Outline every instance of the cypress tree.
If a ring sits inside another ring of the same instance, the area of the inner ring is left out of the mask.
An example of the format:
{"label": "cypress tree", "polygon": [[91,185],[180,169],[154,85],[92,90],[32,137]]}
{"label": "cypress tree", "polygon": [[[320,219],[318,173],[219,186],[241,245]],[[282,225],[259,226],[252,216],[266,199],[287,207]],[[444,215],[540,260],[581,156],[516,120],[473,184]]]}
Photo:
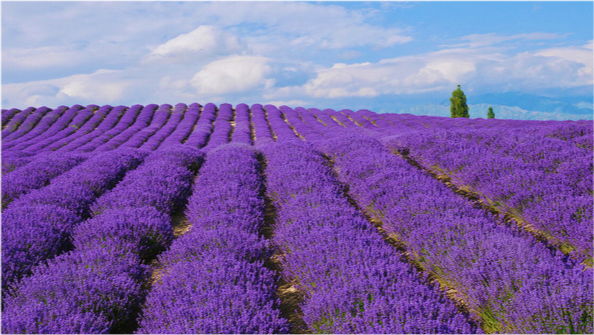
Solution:
{"label": "cypress tree", "polygon": [[488,120],[489,119],[493,119],[495,118],[495,114],[493,110],[493,107],[489,107],[487,115]]}
{"label": "cypress tree", "polygon": [[458,85],[457,89],[452,92],[452,96],[450,99],[451,105],[450,109],[452,118],[460,117],[464,117],[469,118],[469,108],[466,101],[466,97],[464,93],[461,89],[460,85]]}

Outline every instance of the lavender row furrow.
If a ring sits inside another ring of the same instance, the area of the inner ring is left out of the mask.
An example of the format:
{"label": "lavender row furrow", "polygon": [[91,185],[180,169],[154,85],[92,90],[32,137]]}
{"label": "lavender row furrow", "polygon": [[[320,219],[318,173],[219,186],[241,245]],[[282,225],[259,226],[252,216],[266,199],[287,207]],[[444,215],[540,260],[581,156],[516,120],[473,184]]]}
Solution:
{"label": "lavender row furrow", "polygon": [[44,261],[69,248],[69,238],[75,225],[89,215],[89,208],[96,198],[119,182],[128,170],[135,168],[141,161],[144,154],[137,151],[116,151],[95,156],[65,173],[53,179],[49,185],[31,192],[14,201],[10,207],[2,215],[2,258],[3,262],[2,271],[2,288],[6,289],[14,284],[22,277],[28,275],[32,267]]}
{"label": "lavender row furrow", "polygon": [[46,131],[61,117],[68,108],[65,106],[61,106],[48,112],[36,125],[33,129],[26,134],[21,137],[17,140],[12,141],[9,143],[4,143],[3,141],[2,148],[4,150],[15,150],[15,151],[24,149],[30,141],[39,137],[43,136]]}
{"label": "lavender row furrow", "polygon": [[319,121],[311,111],[301,107],[297,107],[295,110],[303,121],[306,124],[312,129],[323,136],[327,139],[329,134],[327,130],[326,125]]}
{"label": "lavender row furrow", "polygon": [[[65,139],[73,134],[82,126],[87,122],[87,120],[93,116],[97,106],[91,105],[86,108],[82,109],[75,108],[72,112],[73,107],[66,112],[70,115],[73,111],[74,113],[73,117],[69,123],[61,129],[53,134],[44,134],[44,138],[31,145],[24,149],[25,152],[36,153],[43,151],[47,147],[58,141]],[[53,125],[56,125],[62,118],[61,119]]]}
{"label": "lavender row furrow", "polygon": [[40,155],[36,156],[28,165],[18,169],[2,178],[2,209],[3,211],[8,207],[10,203],[17,199],[21,196],[33,190],[38,189],[49,184],[50,180],[59,175],[71,169],[84,161],[87,157],[77,154],[67,153],[59,154],[49,153],[51,154]]}
{"label": "lavender row furrow", "polygon": [[69,148],[72,148],[74,142],[89,135],[91,133],[95,131],[105,120],[111,113],[113,107],[109,105],[105,105],[100,107],[95,105],[93,109],[94,113],[93,116],[71,136],[66,139],[52,143],[52,145],[46,148],[46,150],[57,151],[70,151]]}
{"label": "lavender row furrow", "polygon": [[[74,251],[54,259],[48,265],[37,268],[32,276],[23,281],[6,301],[3,316],[3,329],[19,333],[36,333],[49,331],[57,333],[105,333],[122,332],[135,315],[146,292],[143,286],[150,274],[148,266],[144,265],[165,249],[172,242],[173,234],[168,214],[175,210],[188,196],[194,176],[203,159],[203,154],[196,149],[188,147],[171,147],[148,155],[143,164],[127,175],[118,186],[101,197],[93,207],[94,217],[77,226],[73,234]],[[73,316],[78,316],[78,322],[72,322]]]}
{"label": "lavender row furrow", "polygon": [[236,108],[235,126],[232,138],[232,143],[244,143],[249,145],[253,144],[251,137],[250,115],[249,106],[243,103],[237,105]]}
{"label": "lavender row furrow", "polygon": [[267,243],[257,235],[264,222],[264,201],[261,195],[263,182],[256,154],[249,146],[229,144],[210,151],[194,187],[195,192],[189,200],[187,216],[193,227],[172,244],[171,248],[159,257],[160,264],[164,267],[161,277],[147,298],[143,311],[138,333],[234,333],[285,333],[289,329],[286,321],[280,317],[275,296],[275,274],[264,267],[262,258],[267,253]]}
{"label": "lavender row furrow", "polygon": [[120,146],[123,148],[140,148],[162,128],[167,122],[171,118],[172,106],[168,104],[161,104],[152,116],[151,122],[137,132]]}
{"label": "lavender row furrow", "polygon": [[93,149],[95,151],[108,151],[123,147],[123,143],[128,143],[133,140],[134,136],[145,136],[143,130],[149,126],[155,115],[159,105],[154,104],[150,104],[143,107],[139,105],[136,107],[141,109],[131,125],[125,126],[119,124],[115,127],[121,130],[106,142],[100,144]]}
{"label": "lavender row furrow", "polygon": [[81,146],[76,149],[76,151],[83,152],[91,152],[105,144],[112,139],[117,139],[123,133],[133,126],[137,120],[137,118],[142,111],[146,113],[152,113],[149,107],[145,111],[142,105],[134,105],[129,108],[115,107],[112,111],[113,114],[124,113],[113,125],[111,117],[109,122],[103,122],[97,129],[102,133],[100,135]]}
{"label": "lavender row furrow", "polygon": [[173,132],[166,138],[162,142],[159,147],[159,150],[183,143],[188,137],[190,135],[200,116],[202,106],[197,103],[193,103],[188,106],[184,114],[183,118]]}
{"label": "lavender row furrow", "polygon": [[[28,152],[32,154],[36,154],[43,146],[49,144],[45,142],[51,141],[53,137],[69,125],[78,113],[78,111],[82,110],[84,107],[80,105],[74,105],[70,107],[66,107],[55,122],[52,122],[50,126],[42,133],[40,135],[23,142],[19,143],[14,149],[23,150]],[[33,150],[29,150],[32,146]]]}
{"label": "lavender row furrow", "polygon": [[412,258],[423,268],[448,287],[457,291],[458,295],[469,307],[473,314],[481,319],[483,330],[487,332],[536,333],[591,333],[592,329],[593,276],[591,269],[586,270],[560,253],[553,252],[527,234],[496,222],[490,214],[475,208],[464,198],[454,193],[443,184],[393,154],[378,141],[365,136],[348,136],[329,142],[324,149],[333,158],[341,180],[347,184],[359,206],[382,221],[385,231],[404,245]]}
{"label": "lavender row furrow", "polygon": [[424,131],[428,129],[457,130],[482,129],[488,129],[502,127],[505,131],[527,127],[550,125],[559,125],[563,122],[554,121],[516,120],[494,119],[486,119],[448,118],[433,116],[420,116],[409,114],[375,114],[368,111],[364,113],[369,119],[374,121],[378,126],[375,130],[380,132],[382,136],[395,135],[410,132]]}
{"label": "lavender row furrow", "polygon": [[260,145],[264,145],[275,142],[274,134],[267,119],[262,104],[255,104],[251,106],[252,118],[253,125],[255,136],[255,144]]}
{"label": "lavender row furrow", "polygon": [[352,133],[352,130],[347,130],[345,126],[341,125],[335,118],[332,118],[330,114],[334,111],[326,108],[325,110],[321,111],[318,110],[312,111],[317,115],[320,120],[326,124],[327,132],[335,136],[341,134]]}
{"label": "lavender row furrow", "polygon": [[138,148],[144,149],[147,147],[147,143],[149,143],[149,146],[153,146],[155,142],[154,138],[158,136],[157,135],[173,117],[173,106],[168,104],[164,104],[159,106],[159,107],[153,116],[151,123],[148,127],[144,128],[139,132],[135,134],[126,142],[121,147]]}
{"label": "lavender row furrow", "polygon": [[305,297],[300,305],[304,320],[313,332],[324,333],[473,333],[476,329],[439,290],[426,284],[420,273],[401,261],[401,257],[394,248],[384,242],[373,226],[344,198],[342,190],[323,156],[306,143],[296,142],[262,148],[267,160],[267,191],[278,213],[273,241],[282,253],[280,257],[283,274]]}
{"label": "lavender row furrow", "polygon": [[105,105],[93,111],[93,113],[89,119],[83,124],[79,128],[78,124],[73,134],[67,137],[60,140],[55,141],[40,151],[44,152],[51,151],[55,151],[95,130],[98,125],[101,124],[113,107],[109,105]]}
{"label": "lavender row furrow", "polygon": [[185,112],[187,108],[187,105],[181,103],[176,105],[173,109],[169,118],[166,123],[157,130],[154,135],[149,138],[140,148],[141,149],[151,151],[156,150],[161,144],[177,127],[184,117]]}
{"label": "lavender row furrow", "polygon": [[108,209],[129,207],[152,206],[162,213],[170,215],[174,209],[182,206],[189,194],[194,177],[203,159],[203,154],[195,148],[179,145],[157,151],[145,158],[144,163],[137,169],[129,174],[119,183],[117,187],[107,192],[90,207],[92,212],[95,217]]}
{"label": "lavender row furrow", "polygon": [[299,140],[295,133],[283,119],[281,113],[278,108],[272,105],[266,105],[265,109],[268,116],[268,119],[271,129],[277,137],[277,141],[280,142],[294,141]]}
{"label": "lavender row furrow", "polygon": [[347,117],[344,113],[347,113],[351,110],[343,110],[339,111],[329,110],[324,110],[327,111],[329,116],[333,118],[333,119],[344,127],[350,130],[354,130],[358,129],[358,126]]}
{"label": "lavender row furrow", "polygon": [[37,109],[33,107],[29,107],[16,114],[6,125],[2,131],[1,135],[2,139],[6,138],[9,135],[14,132],[18,130],[18,129],[28,116],[36,110]]}
{"label": "lavender row furrow", "polygon": [[17,114],[23,112],[19,109],[15,108],[10,108],[12,109],[2,109],[2,126],[6,126],[11,119]]}
{"label": "lavender row furrow", "polygon": [[184,144],[190,146],[194,147],[201,148],[207,143],[211,134],[213,130],[213,123],[217,116],[217,109],[216,105],[212,103],[209,103],[205,105],[199,120],[191,133]]}
{"label": "lavender row furrow", "polygon": [[6,136],[3,136],[2,139],[3,144],[7,142],[11,142],[17,140],[31,131],[47,113],[51,111],[51,109],[47,107],[41,107],[36,109],[24,119],[18,130],[14,131]]}
{"label": "lavender row furrow", "polygon": [[214,129],[211,134],[207,144],[202,148],[207,152],[221,145],[225,144],[229,142],[229,138],[232,127],[230,123],[233,116],[233,112],[232,105],[225,103],[219,106],[218,114],[216,119],[214,121]]}
{"label": "lavender row furrow", "polygon": [[281,112],[285,115],[287,121],[295,130],[301,137],[306,138],[311,141],[320,140],[326,140],[325,136],[319,132],[315,130],[304,122],[296,111],[291,108],[287,106],[281,106],[280,108]]}
{"label": "lavender row furrow", "polygon": [[[337,114],[342,116],[337,116],[337,120],[339,118],[345,121],[345,126],[349,124],[349,131],[340,133],[342,135],[354,134],[355,133],[362,134],[374,137],[383,136],[385,130],[389,131],[389,135],[393,135],[394,131],[388,127],[384,128],[377,126],[377,124],[371,122],[368,118],[371,115],[368,113],[374,113],[367,110],[359,110],[356,112],[346,109],[344,109],[337,113]],[[337,132],[336,135],[340,135]]]}
{"label": "lavender row furrow", "polygon": [[350,119],[357,125],[363,128],[369,129],[373,128],[377,127],[375,126],[367,119],[363,117],[368,111],[366,110],[358,110],[357,112],[353,112],[349,110],[343,110],[344,114]]}
{"label": "lavender row furrow", "polygon": [[125,106],[112,107],[108,105],[101,108],[109,108],[110,110],[101,123],[90,129],[85,130],[86,134],[83,136],[79,136],[66,145],[56,150],[59,152],[82,151],[80,148],[101,137],[106,132],[113,129],[115,125],[119,122],[128,108]]}
{"label": "lavender row furrow", "polygon": [[[591,265],[593,257],[592,207],[593,172],[592,151],[581,148],[571,142],[544,135],[556,127],[549,128],[545,127],[511,130],[504,133],[501,128],[475,130],[439,131],[420,133],[404,137],[386,138],[385,142],[392,149],[409,151],[410,156],[429,169],[452,178],[455,184],[475,192],[487,203],[503,213],[507,213],[522,223],[533,227],[561,250],[587,262]],[[586,136],[592,136],[592,127],[585,126],[582,130]]]}

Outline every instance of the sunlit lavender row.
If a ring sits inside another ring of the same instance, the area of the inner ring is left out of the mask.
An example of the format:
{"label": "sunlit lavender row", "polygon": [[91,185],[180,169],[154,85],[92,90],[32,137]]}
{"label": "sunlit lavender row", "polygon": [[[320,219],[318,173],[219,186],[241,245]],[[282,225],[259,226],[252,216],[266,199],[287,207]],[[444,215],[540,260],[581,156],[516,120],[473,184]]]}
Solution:
{"label": "sunlit lavender row", "polygon": [[435,117],[257,104],[178,103],[123,106],[82,105],[2,110],[2,332],[7,333],[474,333],[593,333],[593,123],[586,121],[529,121]]}

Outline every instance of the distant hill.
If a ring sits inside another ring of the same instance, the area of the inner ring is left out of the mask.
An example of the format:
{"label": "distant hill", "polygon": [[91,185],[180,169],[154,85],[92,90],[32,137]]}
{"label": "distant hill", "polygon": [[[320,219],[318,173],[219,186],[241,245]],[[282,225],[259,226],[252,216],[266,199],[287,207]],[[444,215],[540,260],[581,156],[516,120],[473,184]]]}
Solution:
{"label": "distant hill", "polygon": [[[594,120],[594,109],[592,97],[584,96],[555,98],[533,95],[509,92],[498,94],[487,94],[476,96],[467,95],[470,108],[470,118],[486,118],[488,107],[493,106],[497,118],[527,120],[576,120],[583,119]],[[428,103],[420,103],[416,105],[399,105],[397,110],[393,110],[393,106],[382,106],[374,111],[379,112],[387,112],[408,113],[417,115],[450,116],[449,102],[447,98],[438,102]]]}

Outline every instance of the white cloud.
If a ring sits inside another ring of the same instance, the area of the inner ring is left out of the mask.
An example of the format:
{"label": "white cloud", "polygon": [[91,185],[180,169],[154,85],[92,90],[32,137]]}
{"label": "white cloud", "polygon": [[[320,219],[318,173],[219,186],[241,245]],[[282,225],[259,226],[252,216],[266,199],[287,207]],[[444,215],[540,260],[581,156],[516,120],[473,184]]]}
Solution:
{"label": "white cloud", "polygon": [[50,106],[67,105],[76,103],[85,104],[95,103],[100,104],[119,104],[131,96],[138,96],[139,92],[153,90],[151,86],[152,74],[142,75],[142,71],[134,70],[99,70],[89,74],[79,74],[61,78],[23,83],[6,84],[2,85],[2,104],[18,107],[46,105]]}
{"label": "white cloud", "polygon": [[[6,63],[4,70],[19,67],[20,70],[33,69],[51,71],[87,66],[77,72],[70,70],[64,75],[93,71],[103,68],[122,68],[136,65],[149,51],[153,60],[167,56],[168,61],[186,61],[195,57],[210,55],[226,56],[250,51],[261,56],[267,56],[269,51],[289,58],[296,53],[321,53],[323,49],[334,49],[365,46],[382,48],[408,42],[413,38],[402,29],[376,25],[362,10],[350,10],[338,5],[297,2],[220,2],[70,2],[66,3],[52,2],[33,3],[9,2],[3,5],[3,58]],[[17,78],[19,73],[7,71],[9,78]],[[12,82],[21,81],[17,79],[8,79]]]}
{"label": "white cloud", "polygon": [[244,47],[240,43],[236,36],[217,27],[206,25],[202,25],[188,33],[182,34],[156,47],[148,56],[149,60],[166,58],[181,61],[189,61],[193,58],[203,58],[215,55],[224,54],[229,54],[241,51]]}
{"label": "white cloud", "polygon": [[100,70],[88,75],[77,75],[70,77],[68,81],[65,81],[57,95],[58,98],[63,95],[72,98],[78,98],[88,100],[104,101],[110,103],[120,100],[128,93],[127,90],[134,84],[134,80],[127,80],[121,77],[121,71],[104,70]]}
{"label": "white cloud", "polygon": [[271,73],[271,67],[268,65],[269,59],[258,56],[241,56],[237,55],[218,60],[211,63],[202,68],[199,72],[195,74],[191,80],[191,85],[196,88],[197,93],[201,96],[216,96],[256,89],[269,88],[274,85],[274,80],[266,77]]}
{"label": "white cloud", "polygon": [[301,2],[241,2],[232,4],[234,9],[230,12],[228,3],[222,2],[213,2],[205,5],[202,9],[202,15],[217,20],[220,24],[230,26],[245,23],[262,25],[264,28],[245,34],[245,38],[257,49],[267,50],[271,47],[284,48],[289,47],[293,50],[306,47],[314,47],[318,49],[336,49],[360,46],[369,46],[383,48],[405,43],[411,41],[412,37],[406,33],[404,29],[374,25],[370,19],[360,11],[350,10],[338,5],[316,4]]}
{"label": "white cloud", "polygon": [[433,60],[428,63],[415,74],[412,78],[415,79],[420,79],[420,85],[424,82],[430,84],[444,82],[455,83],[460,82],[474,74],[477,70],[473,61],[455,58],[450,59],[439,59]]}
{"label": "white cloud", "polygon": [[[585,46],[561,46],[550,41],[567,35],[536,32],[512,35],[476,34],[459,37],[457,45],[431,47],[442,50],[400,57],[390,55],[411,54],[416,46],[406,51],[397,50],[396,46],[411,42],[413,29],[385,23],[386,15],[380,10],[346,8],[332,3],[284,2],[142,2],[17,4],[8,1],[3,7],[3,67],[5,83],[32,80],[24,84],[3,84],[3,104],[13,106],[83,103],[140,103],[245,99],[252,98],[256,101],[293,101],[315,105],[316,101],[345,101],[347,97],[365,98],[426,92],[450,93],[456,84],[462,84],[465,90],[535,92],[542,89],[584,87],[593,83],[592,40]],[[382,49],[387,58],[371,62],[363,61],[380,57],[372,51]],[[365,103],[372,99],[351,99]],[[349,60],[351,64],[331,63]],[[39,81],[39,77],[55,79]]]}
{"label": "white cloud", "polygon": [[303,86],[305,94],[319,98],[372,97],[380,95],[391,95],[421,93],[435,91],[448,91],[457,84],[463,84],[472,90],[487,90],[498,91],[513,90],[533,92],[544,89],[555,88],[581,87],[593,84],[592,57],[591,43],[582,47],[564,47],[544,49],[532,52],[522,52],[515,54],[504,54],[503,50],[491,47],[479,48],[475,47],[448,49],[430,53],[381,60],[373,63],[344,64],[339,62],[331,67],[318,70],[315,77]]}
{"label": "white cloud", "polygon": [[[412,40],[402,29],[383,27],[374,23],[364,10],[352,10],[336,5],[293,2],[281,3],[265,2],[233,3],[230,11],[230,3],[157,3],[90,3],[43,3],[38,5],[9,3],[4,7],[3,37],[4,103],[21,106],[24,101],[39,103],[67,103],[86,100],[102,101],[106,103],[132,101],[137,104],[155,98],[171,100],[196,97],[208,98],[255,90],[263,96],[273,97],[284,88],[302,84],[315,75],[315,55],[323,55],[323,50],[359,47],[385,48]],[[26,90],[26,87],[52,87],[52,90]],[[362,89],[362,94],[373,95],[368,89]],[[347,56],[353,57],[358,51],[351,51]],[[28,20],[22,20],[25,12]]]}
{"label": "white cloud", "polygon": [[342,97],[373,97],[385,94],[407,94],[441,90],[472,76],[477,71],[474,62],[467,57],[454,57],[437,54],[411,56],[384,60],[374,63],[369,62],[349,65],[339,63],[329,68],[318,71],[317,77],[309,81],[304,87],[307,94],[317,97],[337,98]]}
{"label": "white cloud", "polygon": [[576,81],[574,81],[572,86],[592,85],[594,77],[593,65],[594,61],[594,54],[592,48],[592,40],[588,44],[581,47],[573,47],[551,48],[539,51],[534,54],[537,56],[548,57],[551,63],[556,65],[562,71],[566,68],[570,68],[576,65],[580,67],[577,72]]}

